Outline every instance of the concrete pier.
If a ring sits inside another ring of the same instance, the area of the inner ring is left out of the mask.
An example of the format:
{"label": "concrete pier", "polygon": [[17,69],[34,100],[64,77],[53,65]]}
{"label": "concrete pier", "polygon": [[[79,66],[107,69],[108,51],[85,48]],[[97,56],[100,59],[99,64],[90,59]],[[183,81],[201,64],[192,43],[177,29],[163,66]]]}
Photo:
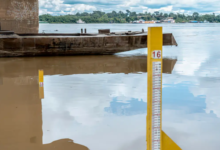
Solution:
{"label": "concrete pier", "polygon": [[[78,33],[74,34],[12,34],[8,35],[0,34],[0,57],[10,57],[33,56],[58,56],[67,55],[65,56],[74,55],[108,55],[116,53],[121,52],[143,48],[147,48],[147,33],[144,33],[132,35],[118,35],[117,33],[109,35],[107,34],[83,34]],[[176,41],[171,33],[163,33],[163,46],[172,45],[177,45]]]}
{"label": "concrete pier", "polygon": [[39,17],[38,10],[39,12],[38,0],[0,0],[0,30],[10,30],[15,32],[16,33],[38,33],[39,23]]}

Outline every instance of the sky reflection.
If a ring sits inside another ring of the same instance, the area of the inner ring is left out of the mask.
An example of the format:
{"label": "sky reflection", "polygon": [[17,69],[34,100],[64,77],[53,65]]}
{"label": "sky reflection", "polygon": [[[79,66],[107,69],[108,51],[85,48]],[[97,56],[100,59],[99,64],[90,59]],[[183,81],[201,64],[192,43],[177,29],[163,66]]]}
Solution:
{"label": "sky reflection", "polygon": [[[87,145],[92,149],[102,149],[96,146],[101,141],[108,145],[108,140],[114,140],[114,136],[121,140],[114,147],[109,145],[109,149],[131,149],[138,145],[141,149],[145,149],[146,108],[147,92],[147,73],[135,74],[109,74],[106,73],[102,74],[88,75],[50,76],[46,76],[46,99],[43,103],[44,121],[45,124],[53,124],[54,129],[59,129],[58,125],[51,123],[52,118],[49,114],[51,109],[55,113],[64,115],[68,118],[72,118],[72,126],[68,131],[72,131],[75,125],[80,128],[74,139],[79,139],[80,142]],[[220,133],[218,129],[220,113],[219,109],[220,105],[219,98],[220,100],[220,81],[219,77],[220,71],[220,59],[218,49],[220,43],[215,40],[220,33],[214,32],[217,28],[220,29],[220,26],[213,27],[205,24],[197,27],[190,25],[181,26],[173,25],[164,25],[163,32],[172,32],[178,43],[178,47],[164,47],[163,56],[178,59],[172,74],[163,74],[163,130],[184,149],[190,150],[199,149],[203,150],[208,149],[218,150],[219,144],[216,139]],[[147,48],[139,50],[117,54],[119,56],[147,55]],[[82,139],[87,135],[84,130],[94,137],[92,141]],[[53,141],[48,137],[46,133],[44,137],[44,142]],[[124,26],[118,25],[114,30],[123,30]],[[128,30],[137,30],[131,25],[127,25]],[[73,137],[69,133],[63,134],[63,137]],[[71,120],[60,118],[63,122],[67,122]],[[101,135],[106,135],[106,138],[101,138]],[[127,134],[126,138],[121,135]],[[56,114],[54,119],[58,119]],[[59,83],[53,82],[59,80]],[[58,139],[62,137],[57,135]],[[147,27],[143,26],[144,30]]]}
{"label": "sky reflection", "polygon": [[[96,74],[60,76],[45,76],[45,98],[42,102],[43,108],[43,116],[44,142],[47,143],[57,139],[67,137],[72,139],[76,139],[76,142],[85,144],[92,149],[102,149],[96,146],[101,142],[106,144],[109,149],[126,149],[130,147],[125,143],[130,143],[139,144],[141,149],[145,149],[146,111],[146,97],[147,79],[146,81],[147,72],[140,74]],[[215,149],[218,147],[213,147],[213,142],[212,138],[208,139],[200,135],[204,132],[208,136],[218,136],[220,131],[216,132],[212,131],[218,129],[219,120],[214,113],[207,114],[207,95],[203,93],[194,94],[193,89],[200,88],[193,78],[189,80],[183,77],[174,77],[177,75],[163,74],[163,130],[184,149],[193,149],[199,146],[203,149],[208,148],[207,144]],[[114,141],[114,137],[121,140],[113,145],[107,141]],[[64,126],[66,127],[66,131],[58,132]],[[52,128],[54,131],[46,132],[47,128]],[[105,135],[106,139],[101,137]],[[124,133],[127,135],[125,139]],[[214,145],[218,145],[216,142]]]}

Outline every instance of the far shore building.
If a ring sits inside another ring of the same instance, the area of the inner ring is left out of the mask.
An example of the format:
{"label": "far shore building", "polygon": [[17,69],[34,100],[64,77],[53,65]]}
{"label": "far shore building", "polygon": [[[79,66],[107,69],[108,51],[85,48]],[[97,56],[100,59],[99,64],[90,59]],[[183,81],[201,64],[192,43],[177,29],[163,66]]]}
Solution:
{"label": "far shore building", "polygon": [[145,23],[145,20],[141,19],[139,19],[139,23]]}
{"label": "far shore building", "polygon": [[141,19],[133,21],[133,23],[145,23],[145,20]]}
{"label": "far shore building", "polygon": [[146,24],[154,24],[156,22],[153,20],[151,21],[145,21]]}
{"label": "far shore building", "polygon": [[163,23],[175,23],[175,19],[174,21],[173,17],[170,17],[166,18],[164,21],[163,19]]}
{"label": "far shore building", "polygon": [[197,23],[199,22],[195,20],[191,20],[191,21],[188,22],[190,23]]}

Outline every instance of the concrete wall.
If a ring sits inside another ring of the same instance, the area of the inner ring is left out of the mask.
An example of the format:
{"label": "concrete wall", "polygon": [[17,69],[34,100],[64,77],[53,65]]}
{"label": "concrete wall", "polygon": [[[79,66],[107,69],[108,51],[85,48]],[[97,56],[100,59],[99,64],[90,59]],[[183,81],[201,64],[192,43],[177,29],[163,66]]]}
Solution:
{"label": "concrete wall", "polygon": [[[108,55],[116,53],[121,52],[138,49],[147,47],[147,34],[134,35],[120,36],[110,36],[106,35],[92,36],[71,36],[71,34],[67,35],[63,34],[55,34],[57,35],[51,34],[43,34],[33,35],[17,34],[21,36],[11,35],[0,35],[0,57],[19,57],[28,56],[32,57],[41,56],[55,56],[86,55]],[[177,44],[172,34],[168,33],[163,35],[163,45],[177,45]]]}
{"label": "concrete wall", "polygon": [[9,30],[13,31],[17,33],[38,33],[39,23],[39,11],[38,0],[0,0],[0,18],[1,30]]}

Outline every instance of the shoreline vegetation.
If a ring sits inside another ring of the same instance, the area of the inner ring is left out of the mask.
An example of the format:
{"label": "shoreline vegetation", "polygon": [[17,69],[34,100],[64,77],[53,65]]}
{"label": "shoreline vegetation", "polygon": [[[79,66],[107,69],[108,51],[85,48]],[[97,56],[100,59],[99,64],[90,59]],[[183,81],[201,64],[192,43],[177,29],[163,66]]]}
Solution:
{"label": "shoreline vegetation", "polygon": [[152,21],[153,20],[162,22],[168,18],[172,18],[175,22],[176,23],[186,23],[190,22],[195,23],[202,23],[206,22],[215,23],[219,23],[220,21],[220,15],[215,15],[215,13],[211,14],[206,14],[200,15],[198,12],[194,12],[194,13],[190,15],[178,13],[164,13],[156,11],[157,12],[151,13],[150,12],[140,13],[132,12],[128,10],[125,11],[127,12],[118,11],[120,12],[113,11],[109,13],[107,13],[100,11],[94,11],[91,13],[84,12],[82,13],[71,14],[65,15],[55,16],[48,14],[44,14],[39,16],[39,21],[42,23],[77,23],[78,20],[81,20],[86,23],[132,23],[138,20]]}

